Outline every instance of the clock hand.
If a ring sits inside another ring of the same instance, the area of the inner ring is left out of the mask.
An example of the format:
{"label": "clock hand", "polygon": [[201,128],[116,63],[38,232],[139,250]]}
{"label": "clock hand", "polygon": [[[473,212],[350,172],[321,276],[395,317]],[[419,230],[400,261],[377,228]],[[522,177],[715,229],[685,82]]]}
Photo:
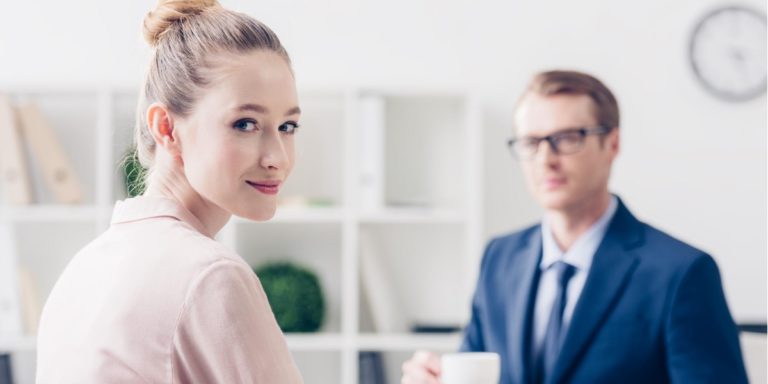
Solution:
{"label": "clock hand", "polygon": [[734,63],[735,61],[737,69],[741,76],[742,80],[749,81],[749,77],[746,59],[744,52],[736,46],[732,46],[729,52],[729,56]]}

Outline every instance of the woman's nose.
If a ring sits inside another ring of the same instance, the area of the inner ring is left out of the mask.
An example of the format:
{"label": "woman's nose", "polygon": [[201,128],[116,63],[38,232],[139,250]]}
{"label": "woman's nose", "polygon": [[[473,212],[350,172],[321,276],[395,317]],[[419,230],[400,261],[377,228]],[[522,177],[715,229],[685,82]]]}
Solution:
{"label": "woman's nose", "polygon": [[261,149],[259,162],[260,166],[266,169],[271,169],[275,170],[282,169],[286,166],[288,159],[288,155],[280,133],[269,133],[262,136]]}

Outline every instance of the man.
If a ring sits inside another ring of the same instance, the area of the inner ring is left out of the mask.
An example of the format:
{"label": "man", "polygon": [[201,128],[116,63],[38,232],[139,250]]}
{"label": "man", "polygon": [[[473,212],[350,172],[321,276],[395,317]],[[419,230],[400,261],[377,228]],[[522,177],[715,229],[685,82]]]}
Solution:
{"label": "man", "polygon": [[[501,383],[747,383],[736,328],[725,301],[717,266],[710,256],[636,219],[620,199],[609,193],[608,184],[612,164],[619,152],[619,110],[612,92],[595,77],[573,71],[553,71],[537,74],[519,102],[515,113],[516,137],[508,143],[521,164],[530,191],[545,211],[541,224],[492,240],[486,248],[472,305],[472,315],[461,346],[461,351],[492,351],[501,355]],[[422,350],[404,363],[402,383],[438,383],[441,369],[438,356]]]}

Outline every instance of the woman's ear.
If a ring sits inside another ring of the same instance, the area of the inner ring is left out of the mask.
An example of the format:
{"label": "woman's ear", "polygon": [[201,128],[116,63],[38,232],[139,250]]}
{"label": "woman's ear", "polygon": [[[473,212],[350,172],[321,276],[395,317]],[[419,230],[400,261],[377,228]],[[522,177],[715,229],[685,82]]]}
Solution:
{"label": "woman's ear", "polygon": [[167,107],[160,103],[152,103],[147,110],[147,121],[148,127],[157,146],[163,149],[175,157],[181,155],[181,145],[178,134],[175,130],[173,117]]}

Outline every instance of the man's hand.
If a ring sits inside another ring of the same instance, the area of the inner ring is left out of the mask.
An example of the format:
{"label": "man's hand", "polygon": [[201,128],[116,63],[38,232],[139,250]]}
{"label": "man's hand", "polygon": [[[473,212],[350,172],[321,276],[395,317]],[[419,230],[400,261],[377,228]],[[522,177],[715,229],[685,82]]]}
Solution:
{"label": "man's hand", "polygon": [[402,384],[440,384],[441,364],[439,356],[431,352],[423,350],[416,351],[411,359],[403,363],[402,368],[403,375],[401,381]]}

